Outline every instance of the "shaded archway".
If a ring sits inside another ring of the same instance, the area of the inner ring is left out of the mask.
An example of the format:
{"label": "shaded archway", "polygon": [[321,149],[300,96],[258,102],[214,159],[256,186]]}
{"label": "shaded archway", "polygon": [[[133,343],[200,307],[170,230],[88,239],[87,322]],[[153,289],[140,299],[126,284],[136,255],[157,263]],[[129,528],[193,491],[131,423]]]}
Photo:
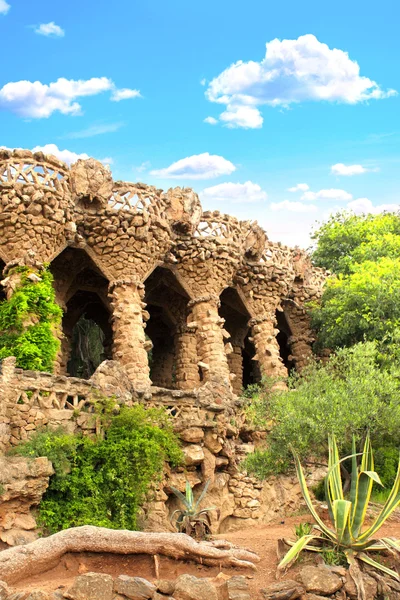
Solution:
{"label": "shaded archway", "polygon": [[251,317],[244,303],[236,289],[229,287],[224,290],[220,296],[220,302],[219,315],[225,320],[224,329],[229,333],[230,337],[228,341],[232,346],[231,350],[228,354],[228,362],[231,374],[234,375],[232,382],[233,391],[237,394],[240,394],[242,389],[251,383],[255,383],[257,379],[257,361],[254,361],[255,351],[252,340],[249,336],[249,327],[248,323]]}
{"label": "shaded archway", "polygon": [[63,336],[61,342],[60,365],[59,372],[73,376],[88,379],[103,360],[112,358],[112,341],[111,312],[108,297],[108,280],[84,250],[69,247],[54,259],[50,267],[53,274],[57,300],[63,308],[64,314],[62,322]]}
{"label": "shaded archway", "polygon": [[[186,326],[189,296],[173,272],[169,269],[162,267],[157,267],[150,275],[145,282],[145,300],[149,317],[146,327],[146,334],[152,343],[152,349],[149,354],[150,376],[153,385],[173,389],[184,389],[192,386],[193,373],[190,371],[193,364],[187,365],[188,354],[193,354],[193,344]],[[197,356],[191,358],[195,361],[195,367],[197,372]],[[196,343],[194,337],[194,349]]]}
{"label": "shaded archway", "polygon": [[87,379],[91,377],[103,360],[112,359],[112,331],[109,312],[97,293],[81,290],[77,290],[67,303],[67,309],[63,319],[63,329],[64,333],[70,341],[69,359],[67,365],[67,371],[68,375]]}
{"label": "shaded archway", "polygon": [[276,310],[276,316],[277,328],[279,332],[276,337],[279,347],[279,351],[281,359],[289,374],[295,367],[294,359],[291,352],[291,348],[290,339],[292,334],[289,323],[283,311]]}

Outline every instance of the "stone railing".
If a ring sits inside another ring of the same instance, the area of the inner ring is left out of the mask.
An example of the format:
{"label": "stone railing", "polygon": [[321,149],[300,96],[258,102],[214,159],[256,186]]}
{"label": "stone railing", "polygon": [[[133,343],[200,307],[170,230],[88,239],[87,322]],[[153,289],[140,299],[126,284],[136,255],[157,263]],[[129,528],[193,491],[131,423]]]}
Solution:
{"label": "stone railing", "polygon": [[54,157],[50,156],[46,156],[41,153],[33,153],[27,150],[10,150],[2,149],[0,152],[0,186],[9,188],[18,184],[39,186],[63,194],[68,189],[68,167],[63,163]]}
{"label": "stone railing", "polygon": [[218,211],[208,211],[203,213],[201,220],[196,229],[193,237],[195,237],[220,239],[225,242],[239,243],[242,237],[242,233],[240,223],[236,218],[226,214],[222,214]]}
{"label": "stone railing", "polygon": [[119,181],[115,183],[112,195],[108,202],[108,207],[115,210],[123,210],[132,212],[146,218],[146,216],[151,218],[166,219],[165,210],[165,202],[162,197],[160,191],[154,187],[139,183],[138,184]]}

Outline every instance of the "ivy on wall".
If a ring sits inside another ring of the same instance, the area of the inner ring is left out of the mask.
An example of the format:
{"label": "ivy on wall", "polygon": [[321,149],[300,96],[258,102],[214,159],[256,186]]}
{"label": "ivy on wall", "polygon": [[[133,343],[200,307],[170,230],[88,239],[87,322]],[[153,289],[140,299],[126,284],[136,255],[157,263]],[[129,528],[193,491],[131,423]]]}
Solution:
{"label": "ivy on wall", "polygon": [[12,296],[7,300],[0,301],[0,359],[15,355],[18,367],[26,369],[52,372],[60,344],[58,336],[62,315],[62,309],[56,304],[52,273],[46,267],[38,273],[28,267],[15,267],[8,272],[8,277],[19,275],[19,280]]}
{"label": "ivy on wall", "polygon": [[147,409],[139,405],[131,407],[121,406],[119,414],[111,415],[110,407],[115,406],[115,400],[109,399],[104,413],[97,404],[94,416],[102,421],[101,434],[96,436],[73,435],[61,429],[57,430],[45,429],[34,434],[30,440],[13,449],[12,453],[34,458],[45,456],[52,462],[55,473],[51,478],[49,486],[39,506],[39,521],[46,531],[52,533],[70,527],[85,525],[93,525],[111,528],[137,529],[140,509],[154,485],[161,480],[165,460],[173,466],[182,465],[183,455],[170,419],[164,410],[155,408]]}

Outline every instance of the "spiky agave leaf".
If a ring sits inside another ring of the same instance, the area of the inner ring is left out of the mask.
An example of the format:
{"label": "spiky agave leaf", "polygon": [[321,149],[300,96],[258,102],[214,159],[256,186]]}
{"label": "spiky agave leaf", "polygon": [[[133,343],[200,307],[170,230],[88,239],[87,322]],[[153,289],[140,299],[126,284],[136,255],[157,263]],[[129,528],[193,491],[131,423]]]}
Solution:
{"label": "spiky agave leaf", "polygon": [[301,551],[307,547],[310,541],[314,539],[319,538],[319,536],[313,535],[307,535],[302,537],[294,543],[290,550],[286,554],[281,561],[278,566],[278,570],[281,570],[291,565],[297,558]]}
{"label": "spiky agave leaf", "polygon": [[190,505],[185,495],[182,494],[177,488],[170,486],[170,488],[174,494],[182,503],[186,508],[188,510],[190,510]]}
{"label": "spiky agave leaf", "polygon": [[400,577],[398,573],[382,564],[377,562],[367,555],[362,552],[357,554],[357,558],[363,562],[392,577],[396,580],[400,582]]}
{"label": "spiky agave leaf", "polygon": [[205,496],[207,492],[210,482],[210,478],[206,483],[203,490],[200,495],[195,504],[194,509],[195,510],[197,510],[198,507]]}

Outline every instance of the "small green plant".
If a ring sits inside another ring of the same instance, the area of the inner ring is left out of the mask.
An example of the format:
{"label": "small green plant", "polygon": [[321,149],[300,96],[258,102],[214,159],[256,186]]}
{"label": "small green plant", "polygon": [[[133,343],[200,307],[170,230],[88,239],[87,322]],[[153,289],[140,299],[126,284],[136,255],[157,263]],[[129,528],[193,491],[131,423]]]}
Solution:
{"label": "small green plant", "polygon": [[294,526],[294,532],[297,540],[298,539],[299,539],[303,537],[303,536],[310,535],[313,529],[313,524],[306,522]]}
{"label": "small green plant", "polygon": [[9,300],[6,299],[0,302],[0,359],[10,356],[15,356],[19,368],[52,372],[55,359],[60,345],[58,334],[61,322],[62,311],[55,301],[55,294],[52,284],[54,279],[48,268],[43,268],[39,275],[35,273],[28,267],[17,267],[9,272],[10,276],[16,273],[20,273],[20,282]]}
{"label": "small green plant", "polygon": [[132,407],[122,406],[118,414],[109,414],[100,435],[94,437],[70,434],[60,428],[56,431],[46,430],[35,433],[30,440],[14,449],[13,453],[33,457],[47,456],[52,462],[55,472],[50,481],[49,486],[39,506],[39,518],[46,531],[52,533],[65,528],[89,524],[116,529],[137,529],[139,509],[161,477],[165,460],[175,467],[182,463],[182,452],[168,416],[163,409],[146,409],[139,404]]}
{"label": "small green plant", "polygon": [[195,501],[192,488],[187,480],[186,483],[185,495],[181,493],[178,489],[171,487],[174,494],[181,502],[185,508],[176,510],[172,513],[170,521],[174,523],[177,530],[198,539],[204,539],[210,532],[211,523],[210,514],[211,510],[217,510],[215,506],[201,509],[200,505],[206,494],[210,483],[208,479],[203,490],[197,500]]}
{"label": "small green plant", "polygon": [[344,566],[348,565],[346,556],[344,552],[335,548],[329,547],[323,547],[320,552],[325,564],[332,566]]}
{"label": "small green plant", "polygon": [[[325,553],[329,547],[344,554],[355,579],[359,571],[357,560],[361,561],[400,581],[399,574],[371,558],[367,552],[389,551],[400,555],[400,542],[388,536],[377,540],[374,536],[400,503],[400,460],[398,466],[397,474],[393,487],[385,504],[371,525],[365,528],[366,514],[374,482],[381,485],[380,478],[374,470],[374,459],[369,434],[367,434],[362,453],[357,454],[355,441],[353,437],[352,455],[340,460],[335,437],[331,435],[328,442],[329,452],[328,473],[325,479],[326,496],[330,520],[333,527],[328,527],[319,516],[312,503],[299,457],[294,453],[297,474],[303,495],[308,508],[317,524],[314,529],[319,533],[305,535],[295,542],[287,541],[292,547],[277,568],[283,569],[292,563],[303,549]],[[344,496],[341,475],[341,463],[351,458],[352,468],[350,493],[348,501]],[[358,466],[357,457],[362,454],[361,466]]]}

